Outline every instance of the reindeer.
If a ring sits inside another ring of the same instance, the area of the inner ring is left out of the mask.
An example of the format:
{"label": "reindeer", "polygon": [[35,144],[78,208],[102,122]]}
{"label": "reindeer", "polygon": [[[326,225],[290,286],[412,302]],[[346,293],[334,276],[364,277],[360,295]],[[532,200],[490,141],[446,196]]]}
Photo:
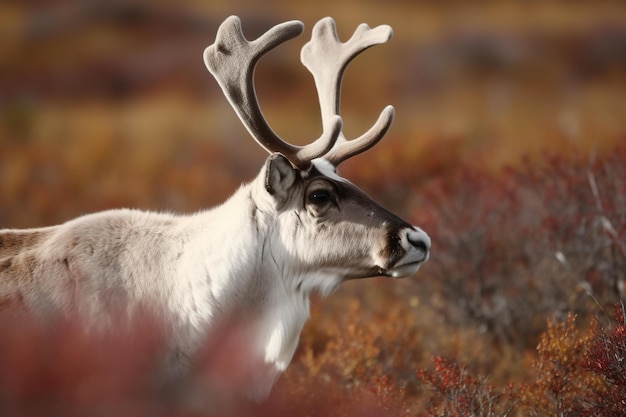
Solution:
{"label": "reindeer", "polygon": [[301,60],[314,76],[321,109],[323,133],[309,145],[298,146],[285,142],[269,127],[259,107],[253,81],[255,65],[266,52],[303,32],[303,24],[297,20],[279,24],[252,42],[244,37],[239,18],[231,16],[220,25],[214,44],[204,50],[204,61],[253,139],[270,154],[256,179],[242,186],[223,205],[190,215],[178,215],[121,209],[86,215],[56,226],[33,229],[0,231],[0,315],[18,305],[43,321],[51,314],[78,314],[94,326],[109,320],[116,327],[113,311],[121,303],[128,309],[146,303],[165,321],[171,332],[167,356],[173,373],[183,372],[193,365],[194,357],[210,339],[211,330],[234,316],[244,329],[245,362],[251,364],[242,390],[254,398],[266,397],[276,377],[287,368],[297,347],[300,333],[309,314],[309,301],[312,291],[328,296],[343,280],[379,276],[399,278],[413,275],[429,256],[430,240],[427,234],[380,206],[349,181],[337,175],[338,164],[374,146],[387,133],[394,115],[393,107],[387,106],[371,129],[356,139],[347,140],[342,133],[342,120],[339,114],[340,85],[346,65],[361,51],[391,39],[391,27],[360,25],[350,40],[342,44],[338,39],[334,21],[328,17],[316,23],[311,40],[302,48]]}

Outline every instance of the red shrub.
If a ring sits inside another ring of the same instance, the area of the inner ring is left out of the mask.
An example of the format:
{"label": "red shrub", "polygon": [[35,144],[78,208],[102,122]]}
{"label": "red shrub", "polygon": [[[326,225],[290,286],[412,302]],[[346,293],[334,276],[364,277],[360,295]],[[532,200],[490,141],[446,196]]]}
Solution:
{"label": "red shrub", "polygon": [[580,400],[590,386],[594,385],[598,382],[580,367],[580,363],[589,335],[581,335],[576,325],[575,316],[570,314],[566,322],[556,323],[549,321],[547,330],[541,335],[540,342],[537,348],[537,357],[533,364],[534,374],[534,380],[522,388],[521,398],[524,410],[531,416],[543,416],[554,415],[567,416],[572,415],[580,409]]}
{"label": "red shrub", "polygon": [[500,343],[511,344],[522,350],[534,346],[548,316],[556,312],[563,318],[569,310],[584,316],[593,311],[597,300],[603,305],[610,305],[624,296],[624,283],[626,279],[626,170],[626,147],[619,147],[612,153],[603,154],[590,161],[559,157],[548,158],[494,174],[474,168],[461,170],[454,180],[439,180],[420,187],[413,202],[416,221],[434,237],[431,261],[425,268],[431,276],[429,280],[420,280],[416,292],[433,294],[432,305],[446,317],[449,323],[456,323],[461,327],[471,325],[480,329]]}
{"label": "red shrub", "polygon": [[602,383],[595,386],[593,390],[585,395],[582,408],[588,416],[604,417],[626,415],[626,311],[621,303],[616,305],[614,315],[614,323],[598,326],[593,338],[589,342],[582,364],[583,368],[600,378]]}
{"label": "red shrub", "polygon": [[549,322],[547,330],[541,336],[541,341],[537,348],[537,356],[533,364],[534,374],[531,382],[523,386],[521,392],[522,408],[524,415],[535,416],[544,416],[548,415],[602,417],[626,415],[626,328],[624,324],[624,310],[621,303],[616,310],[614,323],[603,324],[594,319],[586,330],[581,330],[577,327],[575,317],[570,314],[567,321],[558,323]]}
{"label": "red shrub", "polygon": [[426,394],[427,415],[441,417],[503,417],[511,415],[515,406],[515,393],[512,385],[507,385],[504,389],[500,390],[487,382],[487,378],[473,374],[466,365],[440,357],[433,358],[434,367],[433,371],[419,370],[419,379],[424,382],[429,390]]}
{"label": "red shrub", "polygon": [[163,346],[164,335],[155,321],[145,317],[140,320],[141,326],[117,326],[88,332],[78,316],[71,319],[49,318],[44,328],[36,324],[25,315],[20,318],[3,316],[1,321],[2,335],[0,339],[0,407],[3,416],[68,416],[91,415],[102,412],[113,415],[147,415],[154,412],[158,415],[164,410],[165,403],[160,401],[153,384],[159,348]]}

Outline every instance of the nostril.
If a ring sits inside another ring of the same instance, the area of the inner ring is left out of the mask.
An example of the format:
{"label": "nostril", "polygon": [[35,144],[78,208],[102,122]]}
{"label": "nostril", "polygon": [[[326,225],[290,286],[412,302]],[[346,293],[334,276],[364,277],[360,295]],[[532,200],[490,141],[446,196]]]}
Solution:
{"label": "nostril", "polygon": [[429,250],[427,245],[425,241],[421,240],[415,240],[409,239],[410,244],[417,249],[425,253]]}
{"label": "nostril", "polygon": [[428,253],[430,246],[430,239],[427,234],[417,227],[415,230],[410,231],[407,235],[407,240],[414,248],[419,250],[425,253]]}

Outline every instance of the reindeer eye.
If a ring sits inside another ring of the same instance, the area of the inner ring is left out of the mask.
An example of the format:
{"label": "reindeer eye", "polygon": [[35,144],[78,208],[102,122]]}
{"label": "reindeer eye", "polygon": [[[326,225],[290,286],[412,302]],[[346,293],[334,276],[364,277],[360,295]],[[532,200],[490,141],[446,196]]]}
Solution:
{"label": "reindeer eye", "polygon": [[325,190],[319,190],[312,192],[309,196],[309,201],[314,204],[319,205],[325,204],[331,201],[331,197],[329,192]]}

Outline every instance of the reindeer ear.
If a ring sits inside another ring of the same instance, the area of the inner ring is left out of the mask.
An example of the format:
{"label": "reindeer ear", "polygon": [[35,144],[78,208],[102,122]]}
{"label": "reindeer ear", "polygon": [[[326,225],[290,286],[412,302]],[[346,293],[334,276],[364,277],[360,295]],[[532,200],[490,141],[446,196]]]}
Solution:
{"label": "reindeer ear", "polygon": [[275,153],[267,158],[266,162],[265,187],[268,193],[278,200],[282,202],[286,200],[291,186],[293,185],[296,180],[296,170],[289,161],[289,160],[279,153]]}

